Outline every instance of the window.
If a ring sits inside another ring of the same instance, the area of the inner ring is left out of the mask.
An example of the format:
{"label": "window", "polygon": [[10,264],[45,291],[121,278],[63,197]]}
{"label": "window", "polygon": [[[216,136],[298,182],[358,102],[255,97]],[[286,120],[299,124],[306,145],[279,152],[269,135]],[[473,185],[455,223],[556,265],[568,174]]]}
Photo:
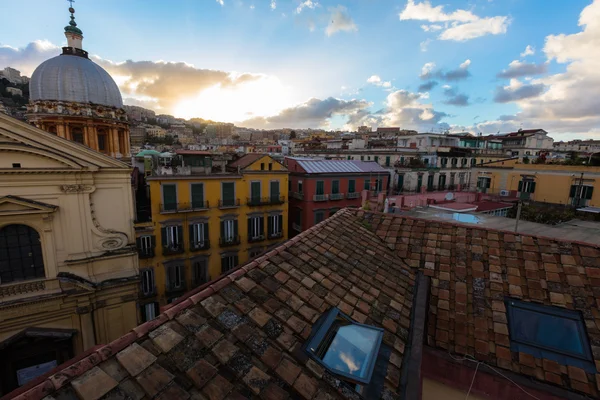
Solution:
{"label": "window", "polygon": [[280,190],[279,181],[271,181],[270,184],[270,192],[271,202],[278,202],[280,197]]}
{"label": "window", "polygon": [[177,184],[162,184],[163,206],[163,211],[175,211],[177,208]]}
{"label": "window", "polygon": [[192,208],[195,209],[201,208],[205,208],[204,199],[204,184],[202,183],[193,183],[195,184],[191,184],[191,196]]}
{"label": "window", "polygon": [[282,215],[274,215],[268,217],[268,234],[269,238],[274,238],[281,237],[282,235],[282,229],[283,219]]}
{"label": "window", "polygon": [[195,223],[189,225],[190,233],[189,231],[190,244],[191,249],[205,249],[209,248],[209,241],[208,222],[201,222]]}
{"label": "window", "polygon": [[256,216],[248,218],[248,241],[256,241],[264,239],[264,225],[262,216]]}
{"label": "window", "polygon": [[379,156],[374,156],[374,161],[377,162],[379,161]]}
{"label": "window", "polygon": [[155,239],[154,235],[146,235],[140,237],[136,239],[138,251],[141,258],[154,257]]}
{"label": "window", "polygon": [[234,268],[238,265],[238,256],[237,254],[234,254],[230,255],[222,255],[221,260],[221,273],[224,273],[229,271]]}
{"label": "window", "polygon": [[99,151],[101,151],[102,152],[107,150],[106,147],[106,141],[107,135],[105,134],[99,134],[97,135],[98,147]]}
{"label": "window", "polygon": [[194,286],[199,286],[209,281],[208,272],[208,266],[207,259],[199,259],[197,260],[192,260],[192,280]]}
{"label": "window", "polygon": [[142,322],[146,322],[154,319],[159,313],[159,303],[157,302],[151,302],[153,303],[148,303],[141,306]]}
{"label": "window", "polygon": [[271,171],[273,167],[273,165],[274,164],[270,163],[268,165],[268,170]]}
{"label": "window", "polygon": [[534,181],[530,180],[523,180],[518,182],[518,190],[519,192],[528,193],[534,193],[536,184]]}
{"label": "window", "polygon": [[253,181],[255,182],[251,182],[251,188],[250,186],[251,192],[251,202],[252,204],[256,204],[260,203],[261,193],[261,185],[260,181]]}
{"label": "window", "polygon": [[324,211],[315,211],[315,224],[317,224],[324,220],[325,219],[325,215]]}
{"label": "window", "polygon": [[235,206],[235,183],[233,182],[223,182],[222,185],[222,205],[225,206]]}
{"label": "window", "polygon": [[364,156],[361,155],[361,161],[364,161]]}
{"label": "window", "polygon": [[167,291],[176,291],[185,289],[185,270],[183,265],[170,265],[166,266],[166,270],[167,274],[166,279]]}
{"label": "window", "polygon": [[262,163],[259,165],[261,166],[261,170],[264,170],[265,169],[265,165],[266,164]]}
{"label": "window", "polygon": [[3,227],[0,231],[0,284],[45,277],[45,271],[40,237],[37,231],[29,226],[16,224]]}
{"label": "window", "polygon": [[390,166],[391,157],[390,156],[386,156],[385,159],[385,166],[388,167]]}
{"label": "window", "polygon": [[364,190],[370,190],[370,180],[368,179],[367,178],[364,182]]}
{"label": "window", "polygon": [[73,141],[81,144],[85,144],[84,141],[84,136],[82,130],[79,128],[73,128],[72,135],[72,139]]}
{"label": "window", "polygon": [[303,193],[303,182],[304,181],[300,180],[298,182],[298,193]]}
{"label": "window", "polygon": [[381,192],[383,189],[383,179],[377,179],[376,178],[375,185],[377,192]]}
{"label": "window", "polygon": [[183,226],[166,226],[161,229],[162,242],[163,248],[163,253],[167,254],[172,253],[183,252]]}
{"label": "window", "polygon": [[441,159],[441,164],[442,168],[445,168],[447,165],[448,159],[444,157],[442,158]]}
{"label": "window", "polygon": [[154,277],[154,273],[153,269],[140,269],[141,286],[141,290],[143,295],[149,295],[154,293],[155,285]]}
{"label": "window", "polygon": [[480,177],[478,178],[477,187],[481,189],[486,189],[490,188],[491,184],[491,178],[487,177]]}
{"label": "window", "polygon": [[221,235],[222,243],[234,243],[237,241],[238,231],[238,221],[233,219],[229,220],[221,220]]}
{"label": "window", "polygon": [[591,372],[595,372],[595,367],[581,312],[552,306],[547,306],[511,299],[506,300],[511,347],[511,351],[524,352],[532,355],[537,358],[545,358],[553,360],[561,364],[576,366]]}
{"label": "window", "polygon": [[593,186],[585,185],[572,185],[570,189],[570,193],[569,197],[573,198],[589,200],[592,199],[593,190],[594,188]]}
{"label": "window", "polygon": [[332,183],[332,194],[338,194],[340,191],[340,187],[339,189],[340,184],[339,180],[333,180]]}
{"label": "window", "polygon": [[349,317],[336,308],[332,308],[317,321],[305,346],[308,355],[331,372],[354,383],[369,384],[383,337],[383,329],[362,324],[356,323]]}
{"label": "window", "polygon": [[324,193],[324,181],[317,181],[316,184],[316,194],[319,195],[323,195]]}
{"label": "window", "polygon": [[356,187],[356,181],[354,179],[350,179],[348,185],[348,193],[355,193]]}

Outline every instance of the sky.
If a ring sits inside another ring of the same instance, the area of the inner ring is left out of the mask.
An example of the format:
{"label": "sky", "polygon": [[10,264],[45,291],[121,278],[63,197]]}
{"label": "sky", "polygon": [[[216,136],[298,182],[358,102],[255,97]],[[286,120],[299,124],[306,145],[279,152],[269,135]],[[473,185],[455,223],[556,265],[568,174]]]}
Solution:
{"label": "sky", "polygon": [[[125,104],[138,105],[183,118],[200,117],[261,129],[294,128],[354,129],[359,126],[393,126],[425,132],[462,131],[492,133],[543,127],[557,140],[600,138],[600,0],[185,0],[174,1],[140,0],[75,0],[76,20],[84,35],[83,46],[95,61],[111,74],[121,89]],[[66,44],[63,28],[69,22],[68,2],[60,0],[1,0],[4,15],[15,15],[0,23],[0,68],[10,65],[29,77],[38,64],[60,53],[60,47]]]}

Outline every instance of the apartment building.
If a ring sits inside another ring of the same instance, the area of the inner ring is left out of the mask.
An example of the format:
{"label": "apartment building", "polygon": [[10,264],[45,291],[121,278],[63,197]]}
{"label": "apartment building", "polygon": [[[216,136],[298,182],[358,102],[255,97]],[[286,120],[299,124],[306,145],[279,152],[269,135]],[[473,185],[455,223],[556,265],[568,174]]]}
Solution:
{"label": "apartment building", "polygon": [[307,229],[334,214],[339,210],[346,207],[360,207],[364,201],[362,191],[365,197],[375,196],[379,193],[388,191],[390,179],[390,172],[373,162],[369,162],[342,160],[326,160],[286,157],[285,162],[290,175],[290,210],[289,215],[290,237]]}
{"label": "apartment building", "polygon": [[229,164],[225,171],[214,172],[212,156],[206,152],[183,151],[172,161],[171,166],[161,166],[156,174],[147,178],[150,193],[152,222],[139,225],[137,241],[140,259],[141,291],[141,311],[143,321],[156,317],[159,307],[171,302],[183,293],[213,279],[287,239],[288,204],[287,200],[288,172],[285,167],[266,154],[249,154]]}

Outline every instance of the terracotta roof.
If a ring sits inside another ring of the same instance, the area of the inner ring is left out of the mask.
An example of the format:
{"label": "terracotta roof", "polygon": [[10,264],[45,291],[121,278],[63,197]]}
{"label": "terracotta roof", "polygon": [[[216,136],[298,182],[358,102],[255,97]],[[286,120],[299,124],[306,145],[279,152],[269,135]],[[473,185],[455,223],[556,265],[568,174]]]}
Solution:
{"label": "terracotta roof", "polygon": [[242,169],[247,167],[259,159],[266,156],[266,154],[260,153],[251,153],[243,156],[237,160],[229,164],[228,167],[236,168],[238,167],[242,168]]}
{"label": "terracotta roof", "polygon": [[[342,210],[332,217],[288,241],[276,249],[221,278],[167,310],[154,320],[147,322],[115,341],[98,349],[85,358],[20,390],[22,399],[40,399],[50,394],[56,398],[75,394],[84,399],[107,395],[111,398],[198,398],[218,399],[249,398],[277,399],[296,398],[325,400],[344,397],[341,392],[355,393],[301,352],[300,347],[310,335],[312,326],[323,312],[335,305],[356,321],[384,328],[383,342],[389,352],[389,363],[379,377],[381,381],[381,398],[394,399],[401,390],[400,371],[409,333],[414,283],[414,273],[372,232],[349,210]],[[357,244],[356,235],[362,240]]]}

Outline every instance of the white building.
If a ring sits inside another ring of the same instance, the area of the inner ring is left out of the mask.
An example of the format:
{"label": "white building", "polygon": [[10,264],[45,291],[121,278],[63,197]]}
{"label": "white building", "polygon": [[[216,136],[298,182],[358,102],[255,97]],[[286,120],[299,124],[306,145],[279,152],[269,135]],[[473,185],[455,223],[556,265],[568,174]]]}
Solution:
{"label": "white building", "polygon": [[524,130],[520,129],[519,131],[498,136],[502,141],[502,148],[509,155],[516,157],[536,157],[540,155],[540,153],[552,153],[554,140],[550,137],[546,131],[542,129],[538,129]]}
{"label": "white building", "polygon": [[14,87],[6,87],[6,91],[14,96],[16,95],[20,96],[24,95],[23,94],[22,90]]}
{"label": "white building", "polygon": [[9,81],[14,84],[20,84],[24,83],[20,71],[10,67],[5,67],[4,70],[0,71],[0,77],[7,79]]}

